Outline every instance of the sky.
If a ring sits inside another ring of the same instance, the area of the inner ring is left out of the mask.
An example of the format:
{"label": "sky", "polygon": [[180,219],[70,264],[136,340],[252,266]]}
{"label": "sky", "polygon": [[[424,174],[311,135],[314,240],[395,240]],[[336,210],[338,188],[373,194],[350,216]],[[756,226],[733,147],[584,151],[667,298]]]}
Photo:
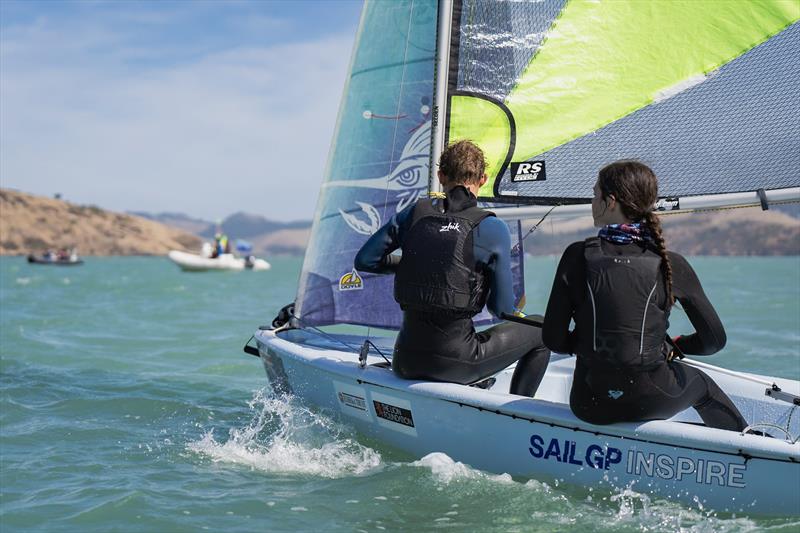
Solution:
{"label": "sky", "polygon": [[308,220],[313,216],[362,7],[362,0],[228,0],[132,1],[0,0],[0,186],[44,196],[60,193],[65,201],[119,211],[175,212],[215,221],[240,211],[276,220]]}

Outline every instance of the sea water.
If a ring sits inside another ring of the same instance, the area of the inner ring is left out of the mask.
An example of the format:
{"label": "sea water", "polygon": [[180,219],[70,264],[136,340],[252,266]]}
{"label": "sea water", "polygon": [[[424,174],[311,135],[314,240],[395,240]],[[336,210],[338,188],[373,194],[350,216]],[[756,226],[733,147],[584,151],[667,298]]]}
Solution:
{"label": "sea water", "polygon": [[[269,323],[280,307],[293,300],[301,259],[274,258],[271,272],[183,273],[164,258],[90,258],[80,267],[29,266],[22,258],[0,258],[0,531],[97,531],[403,531],[434,530],[499,531],[799,531],[800,518],[754,518],[716,514],[696,505],[685,505],[630,492],[576,491],[567,485],[515,479],[501,473],[480,472],[439,453],[413,458],[360,436],[340,420],[271,394],[260,362],[240,350],[257,326]],[[733,369],[800,379],[800,258],[695,258],[691,260],[728,331],[728,345],[723,352],[704,361]],[[529,258],[526,267],[528,312],[543,312],[558,258]],[[673,335],[692,331],[678,309],[671,320]]]}

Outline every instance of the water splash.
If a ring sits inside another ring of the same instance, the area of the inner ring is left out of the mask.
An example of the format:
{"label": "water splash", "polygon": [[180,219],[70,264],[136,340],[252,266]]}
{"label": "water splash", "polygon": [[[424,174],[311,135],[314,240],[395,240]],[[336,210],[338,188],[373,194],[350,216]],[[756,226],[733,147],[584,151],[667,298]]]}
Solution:
{"label": "water splash", "polygon": [[699,499],[695,498],[696,508],[689,508],[678,503],[659,499],[652,499],[648,496],[637,492],[628,487],[619,489],[607,499],[612,505],[611,512],[615,514],[608,517],[609,524],[616,528],[624,529],[629,527],[642,531],[718,532],[728,532],[751,531],[758,528],[751,519],[733,517],[723,518],[704,508]]}
{"label": "water splash", "polygon": [[614,494],[609,497],[611,502],[616,502],[619,506],[616,518],[622,521],[628,519],[636,514],[637,503],[640,504],[643,513],[647,514],[652,500],[646,495],[638,493],[629,488],[625,488]]}
{"label": "water splash", "polygon": [[263,390],[256,392],[248,407],[257,415],[246,427],[229,429],[227,440],[216,441],[213,429],[207,431],[201,439],[188,445],[188,450],[210,457],[213,461],[239,464],[267,472],[302,474],[332,478],[361,475],[378,469],[382,463],[381,455],[374,450],[358,443],[348,434],[343,426],[324,416],[309,410],[286,396],[274,396]]}
{"label": "water splash", "polygon": [[506,474],[495,475],[486,473],[475,469],[463,463],[455,461],[446,454],[439,452],[435,452],[427,455],[417,461],[410,463],[413,466],[430,468],[434,478],[438,481],[445,484],[455,481],[467,479],[483,479],[500,483],[509,484],[514,483],[510,475]]}

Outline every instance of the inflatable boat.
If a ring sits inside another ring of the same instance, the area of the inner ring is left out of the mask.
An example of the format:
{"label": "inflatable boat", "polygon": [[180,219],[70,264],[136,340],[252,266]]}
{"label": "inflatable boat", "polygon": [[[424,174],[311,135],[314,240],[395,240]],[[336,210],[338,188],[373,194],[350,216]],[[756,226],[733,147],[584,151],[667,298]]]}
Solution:
{"label": "inflatable boat", "polygon": [[245,258],[238,257],[232,254],[223,254],[217,257],[211,257],[174,250],[168,253],[169,259],[179,266],[183,271],[203,271],[226,270],[235,271],[248,270],[261,271],[270,269],[271,265],[265,260],[249,256]]}

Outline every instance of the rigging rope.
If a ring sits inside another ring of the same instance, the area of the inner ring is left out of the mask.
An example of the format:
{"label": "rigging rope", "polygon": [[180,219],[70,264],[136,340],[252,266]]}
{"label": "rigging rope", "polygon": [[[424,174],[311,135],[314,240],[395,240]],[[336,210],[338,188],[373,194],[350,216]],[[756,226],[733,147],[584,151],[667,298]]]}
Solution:
{"label": "rigging rope", "polygon": [[547,217],[555,208],[560,206],[562,204],[555,204],[539,219],[537,223],[532,226],[524,236],[520,239],[518,243],[513,246],[511,252],[514,253],[518,253],[522,243],[527,237],[536,231],[541,224]]}
{"label": "rigging rope", "polygon": [[771,428],[781,430],[786,436],[788,441],[794,444],[800,440],[800,434],[794,437],[791,433],[791,421],[794,413],[800,405],[800,397],[790,393],[782,391],[780,387],[775,383],[738,372],[725,369],[712,365],[689,359],[684,357],[680,361],[695,367],[714,371],[734,377],[767,386],[764,394],[776,400],[786,402],[792,404],[789,409],[785,427],[769,422],[763,422],[751,424],[741,432],[743,434],[747,433],[750,429],[757,427]]}
{"label": "rigging rope", "polygon": [[771,387],[778,387],[775,383],[770,381],[757,378],[738,372],[719,367],[687,358],[684,358],[679,361],[695,367],[705,369],[712,370],[717,372],[764,385]]}
{"label": "rigging rope", "polygon": [[386,361],[384,362],[391,364],[391,362],[377,346],[370,339],[365,339],[364,343],[361,348],[357,348],[347,343],[341,339],[332,335],[331,335],[317,327],[306,323],[292,312],[289,312],[290,316],[294,319],[305,329],[310,330],[334,342],[341,344],[353,352],[359,354],[360,358],[365,360],[370,346]]}

